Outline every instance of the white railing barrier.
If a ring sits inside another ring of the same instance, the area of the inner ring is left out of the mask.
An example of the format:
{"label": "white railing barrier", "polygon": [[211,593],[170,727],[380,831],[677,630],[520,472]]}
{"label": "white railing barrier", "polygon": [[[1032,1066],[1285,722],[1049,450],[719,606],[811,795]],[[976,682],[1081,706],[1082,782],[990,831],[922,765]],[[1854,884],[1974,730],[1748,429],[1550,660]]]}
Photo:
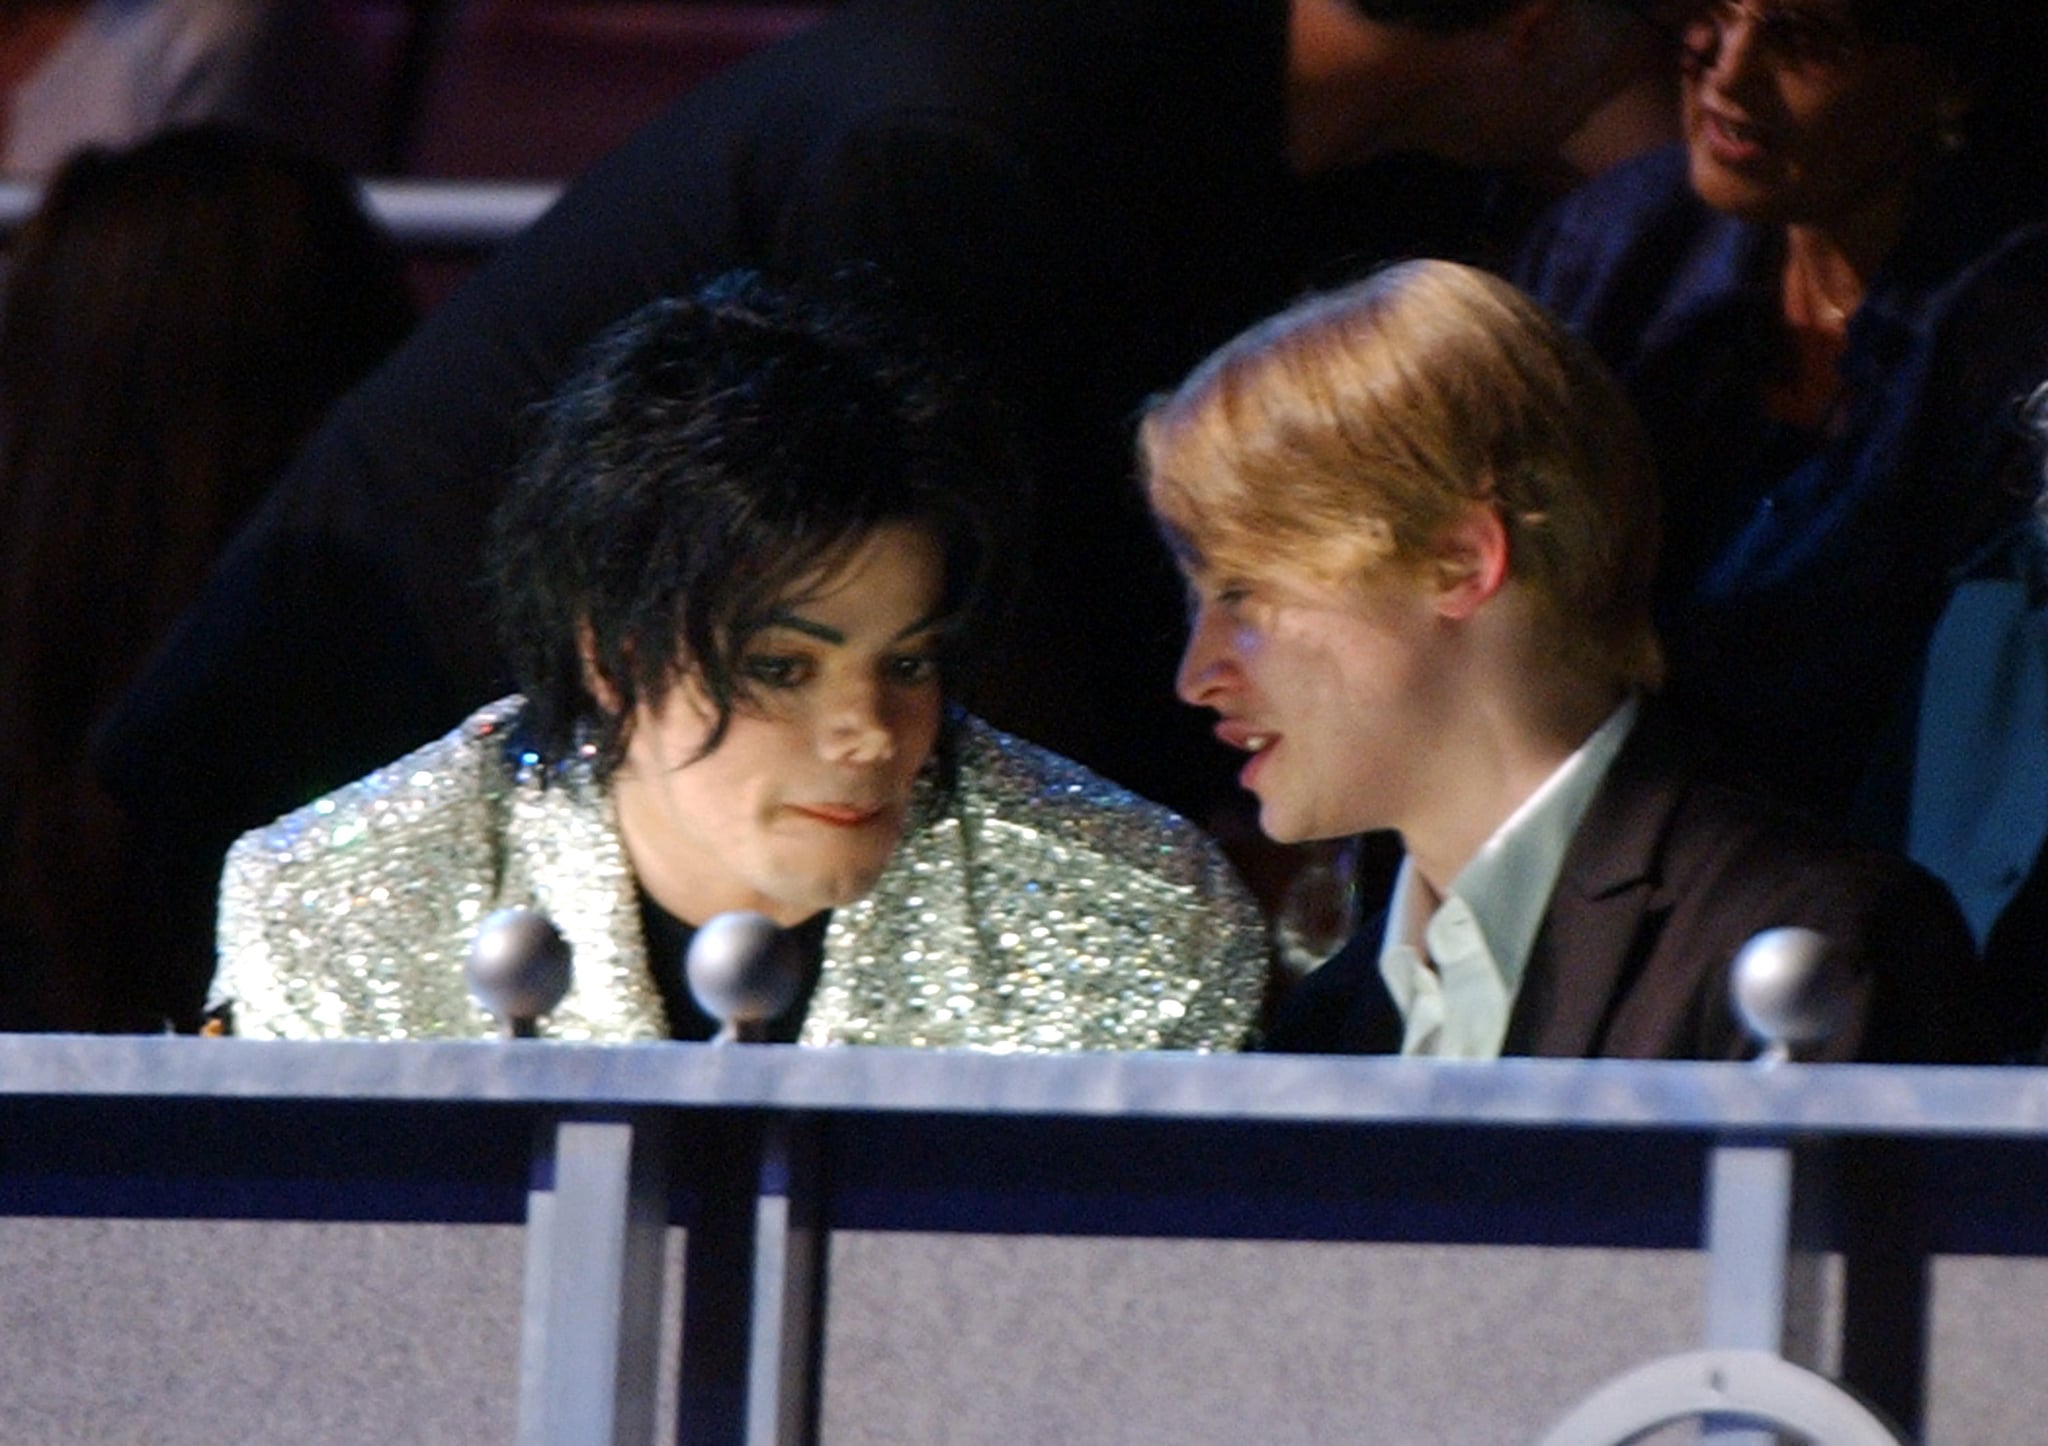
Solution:
{"label": "white railing barrier", "polygon": [[[507,240],[538,218],[562,192],[561,183],[407,179],[371,179],[361,183],[366,206],[400,246],[412,248],[486,249]],[[38,181],[0,181],[0,237],[10,236],[35,212],[43,190]]]}

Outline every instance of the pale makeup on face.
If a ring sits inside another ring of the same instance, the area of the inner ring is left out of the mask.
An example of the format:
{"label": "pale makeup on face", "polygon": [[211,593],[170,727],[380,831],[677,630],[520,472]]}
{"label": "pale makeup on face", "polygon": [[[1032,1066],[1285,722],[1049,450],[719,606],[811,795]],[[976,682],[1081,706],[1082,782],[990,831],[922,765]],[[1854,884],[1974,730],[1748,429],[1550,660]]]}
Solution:
{"label": "pale makeup on face", "polygon": [[937,622],[944,587],[944,551],[928,527],[887,524],[867,535],[837,567],[797,591],[745,645],[738,664],[747,689],[717,747],[700,757],[716,717],[695,673],[689,672],[663,697],[638,707],[612,787],[627,854],[642,885],[669,912],[695,925],[732,908],[757,910],[785,927],[865,895],[885,868],[908,822],[913,783],[935,746],[943,710]]}

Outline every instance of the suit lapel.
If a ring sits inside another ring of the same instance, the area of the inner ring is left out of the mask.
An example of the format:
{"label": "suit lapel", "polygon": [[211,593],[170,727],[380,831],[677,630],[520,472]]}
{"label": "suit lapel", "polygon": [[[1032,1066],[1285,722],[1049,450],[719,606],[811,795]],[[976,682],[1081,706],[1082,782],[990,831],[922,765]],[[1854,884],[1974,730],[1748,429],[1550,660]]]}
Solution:
{"label": "suit lapel", "polygon": [[[618,831],[611,795],[578,768],[542,787],[537,778],[515,781],[506,804],[501,902],[530,903],[554,920],[572,946],[574,963],[572,989],[552,1018],[553,1032],[563,1037],[613,1040],[669,1038],[668,1016],[649,966],[634,876]],[[663,967],[678,967],[681,961],[663,961]]]}
{"label": "suit lapel", "polygon": [[1688,769],[1675,738],[1647,707],[1594,797],[1570,845],[1512,1011],[1503,1048],[1504,1054],[1586,1058],[1599,1053],[1609,1019],[1645,940],[1644,922],[1656,903],[1657,862]]}
{"label": "suit lapel", "polygon": [[1377,963],[1387,924],[1384,910],[1357,933],[1348,948],[1360,950],[1358,985],[1342,1025],[1341,1046],[1348,1052],[1371,1054],[1400,1054],[1405,1036],[1405,1021],[1387,988]]}

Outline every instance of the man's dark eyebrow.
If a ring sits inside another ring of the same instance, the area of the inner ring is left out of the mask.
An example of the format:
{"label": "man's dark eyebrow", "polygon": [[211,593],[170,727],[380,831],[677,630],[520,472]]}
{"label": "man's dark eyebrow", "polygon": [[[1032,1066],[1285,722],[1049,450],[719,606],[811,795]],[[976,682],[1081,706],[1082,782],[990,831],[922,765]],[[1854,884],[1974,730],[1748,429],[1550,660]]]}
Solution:
{"label": "man's dark eyebrow", "polygon": [[[763,628],[785,628],[833,646],[844,646],[848,640],[845,634],[839,630],[786,609],[775,609],[768,614],[763,624]],[[937,609],[900,630],[891,641],[899,641],[940,625],[946,619],[943,610]]]}
{"label": "man's dark eyebrow", "polygon": [[809,619],[789,610],[778,608],[769,612],[761,625],[765,628],[783,628],[797,632],[834,646],[843,646],[847,640],[846,635],[840,631],[827,625]]}

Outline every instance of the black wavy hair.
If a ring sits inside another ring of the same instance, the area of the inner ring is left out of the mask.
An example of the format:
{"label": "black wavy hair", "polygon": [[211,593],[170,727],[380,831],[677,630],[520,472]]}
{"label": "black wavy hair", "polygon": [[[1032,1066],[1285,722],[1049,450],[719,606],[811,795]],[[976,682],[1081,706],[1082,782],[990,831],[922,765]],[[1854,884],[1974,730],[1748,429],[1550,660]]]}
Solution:
{"label": "black wavy hair", "polygon": [[[1008,586],[1001,560],[1011,554],[1024,478],[1002,417],[960,362],[881,277],[868,270],[801,284],[777,284],[750,270],[712,278],[691,295],[649,303],[591,343],[565,386],[530,418],[531,444],[494,519],[488,559],[503,647],[529,704],[521,741],[551,763],[583,751],[605,778],[623,757],[633,712],[694,670],[717,712],[704,752],[717,747],[748,691],[739,655],[774,610],[888,522],[929,525],[944,548],[948,691],[957,684],[958,647]],[[584,649],[616,702],[602,707],[588,683]]]}

